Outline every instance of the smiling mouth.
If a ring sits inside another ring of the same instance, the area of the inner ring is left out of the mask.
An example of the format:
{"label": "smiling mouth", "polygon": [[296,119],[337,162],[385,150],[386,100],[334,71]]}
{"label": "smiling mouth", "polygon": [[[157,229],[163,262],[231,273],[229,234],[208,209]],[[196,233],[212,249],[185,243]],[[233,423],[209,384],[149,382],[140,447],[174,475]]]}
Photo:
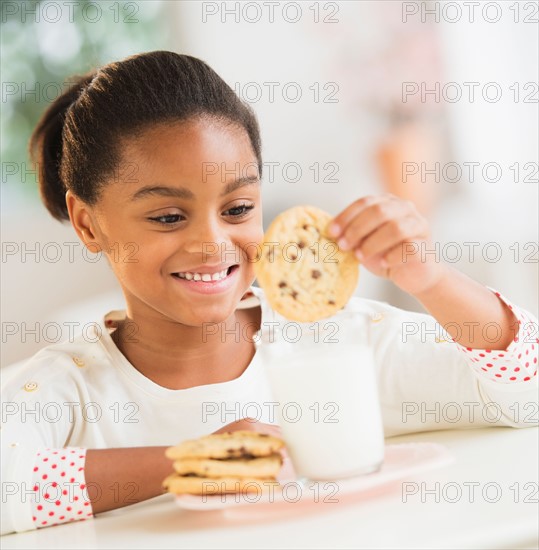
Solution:
{"label": "smiling mouth", "polygon": [[221,281],[227,278],[234,271],[239,268],[239,265],[233,265],[228,268],[219,272],[209,273],[188,272],[184,272],[172,273],[175,278],[177,278],[189,281],[203,283],[213,283]]}

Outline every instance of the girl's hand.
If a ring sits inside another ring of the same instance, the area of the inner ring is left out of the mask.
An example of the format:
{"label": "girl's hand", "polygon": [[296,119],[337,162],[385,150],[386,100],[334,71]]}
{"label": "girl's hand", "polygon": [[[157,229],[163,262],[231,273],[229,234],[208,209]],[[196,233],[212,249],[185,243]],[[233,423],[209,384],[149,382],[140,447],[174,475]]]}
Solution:
{"label": "girl's hand", "polygon": [[360,261],[367,269],[376,275],[389,279],[403,290],[413,295],[419,294],[434,286],[441,279],[445,268],[433,252],[428,223],[419,213],[412,202],[403,200],[393,195],[386,195],[364,197],[354,202],[333,219],[329,227],[330,233],[342,250],[353,250]]}

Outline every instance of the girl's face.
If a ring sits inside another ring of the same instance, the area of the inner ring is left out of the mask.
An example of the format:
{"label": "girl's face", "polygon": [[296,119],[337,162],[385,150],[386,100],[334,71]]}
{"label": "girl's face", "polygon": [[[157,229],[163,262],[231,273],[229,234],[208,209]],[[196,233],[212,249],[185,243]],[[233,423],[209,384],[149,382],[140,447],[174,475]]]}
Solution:
{"label": "girl's face", "polygon": [[[153,127],[126,141],[123,150],[123,159],[116,177],[103,190],[98,204],[94,207],[71,208],[74,226],[78,220],[89,228],[87,234],[79,228],[79,234],[87,242],[96,242],[107,255],[126,296],[129,317],[136,320],[138,315],[197,327],[206,322],[220,322],[230,317],[244,293],[253,282],[254,274],[252,264],[263,234],[257,161],[247,134],[242,128],[213,121],[199,119],[192,121]],[[81,203],[74,197],[67,201]]]}

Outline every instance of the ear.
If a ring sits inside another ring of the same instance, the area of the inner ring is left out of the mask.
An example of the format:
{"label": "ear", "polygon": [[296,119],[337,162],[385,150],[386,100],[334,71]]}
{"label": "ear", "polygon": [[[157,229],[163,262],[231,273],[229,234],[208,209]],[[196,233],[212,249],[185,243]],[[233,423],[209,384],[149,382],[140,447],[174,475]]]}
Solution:
{"label": "ear", "polygon": [[102,246],[100,242],[97,222],[90,208],[87,204],[77,197],[69,190],[66,193],[66,203],[71,223],[80,239],[90,251],[96,253],[102,250]]}

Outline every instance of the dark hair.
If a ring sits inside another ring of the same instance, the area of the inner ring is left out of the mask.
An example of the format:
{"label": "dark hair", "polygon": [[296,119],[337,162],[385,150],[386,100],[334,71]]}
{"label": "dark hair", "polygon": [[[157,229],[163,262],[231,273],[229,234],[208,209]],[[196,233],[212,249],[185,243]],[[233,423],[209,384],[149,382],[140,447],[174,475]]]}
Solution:
{"label": "dark hair", "polygon": [[78,78],[75,83],[53,102],[40,119],[29,141],[30,158],[39,165],[39,189],[44,204],[55,218],[62,221],[69,219],[64,193],[69,189],[87,204],[95,204],[106,179],[114,174],[120,161],[122,139],[156,123],[169,123],[207,116],[232,123],[241,127],[247,132],[258,163],[259,175],[262,169],[260,133],[256,118],[252,110],[238,98],[232,89],[205,63],[197,58],[166,51],[155,51],[129,57],[121,61],[111,63],[94,72]]}

